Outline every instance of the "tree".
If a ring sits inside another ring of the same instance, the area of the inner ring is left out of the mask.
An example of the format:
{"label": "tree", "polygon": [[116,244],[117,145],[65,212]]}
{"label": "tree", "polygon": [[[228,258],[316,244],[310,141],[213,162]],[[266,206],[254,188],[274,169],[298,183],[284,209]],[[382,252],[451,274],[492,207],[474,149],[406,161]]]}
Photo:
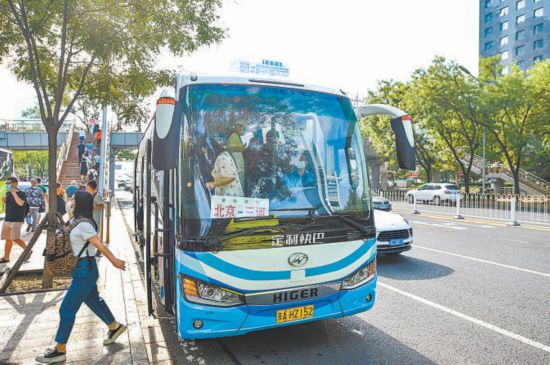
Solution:
{"label": "tree", "polygon": [[40,111],[38,106],[34,106],[25,109],[21,112],[21,116],[24,118],[40,119]]}
{"label": "tree", "polygon": [[22,165],[29,166],[32,175],[33,169],[38,174],[35,176],[27,176],[30,177],[43,177],[46,175],[48,168],[48,155],[46,151],[14,151],[13,157],[15,165]]}
{"label": "tree", "polygon": [[525,72],[514,65],[509,73],[503,73],[498,58],[481,59],[479,83],[481,91],[478,101],[479,109],[471,109],[472,120],[484,127],[491,133],[503,156],[503,160],[507,165],[512,174],[514,181],[514,194],[520,194],[520,172],[526,153],[535,141],[540,141],[547,137],[550,132],[548,117],[550,113],[550,60],[538,62]]}
{"label": "tree", "polygon": [[73,109],[70,113],[75,117],[76,117],[82,128],[90,133],[92,132],[89,121],[92,116],[95,116],[99,124],[99,117],[101,114],[101,107],[99,103],[95,100],[82,96],[76,101]]}
{"label": "tree", "polygon": [[[72,0],[0,0],[0,62],[8,60],[12,71],[19,79],[30,82],[36,94],[41,118],[48,134],[49,154],[49,179],[51,184],[57,181],[56,168],[57,132],[77,102],[83,95],[104,105],[115,104],[128,93],[134,98],[151,94],[159,84],[166,82],[171,71],[157,68],[160,51],[167,50],[176,56],[191,52],[202,46],[221,41],[225,31],[214,24],[218,18],[216,11],[221,5],[221,0],[138,0],[126,1]],[[53,233],[57,203],[55,194],[50,194],[49,234]]]}
{"label": "tree", "polygon": [[439,140],[440,144],[447,148],[454,161],[459,167],[463,174],[465,191],[469,194],[470,188],[470,177],[476,151],[480,145],[483,127],[478,124],[471,117],[471,109],[478,108],[479,101],[476,97],[480,87],[469,75],[462,71],[456,62],[448,62],[442,57],[436,57],[431,65],[426,69],[417,70],[413,75],[411,96],[417,113],[416,118],[422,119],[431,136]]}
{"label": "tree", "polygon": [[[405,111],[411,115],[415,124],[415,148],[417,160],[420,165],[424,170],[426,175],[426,181],[431,182],[433,175],[433,170],[442,166],[442,161],[439,157],[440,151],[433,138],[429,133],[425,123],[418,114],[413,95],[414,91],[411,82],[401,82],[391,80],[387,81],[380,81],[376,90],[368,92],[368,103],[372,104],[379,103],[391,105],[399,108]],[[363,135],[372,145],[374,149],[380,156],[384,160],[389,161],[389,165],[390,169],[398,171],[397,161],[396,160],[394,136],[386,117],[382,116],[370,116],[361,121],[360,128]]]}

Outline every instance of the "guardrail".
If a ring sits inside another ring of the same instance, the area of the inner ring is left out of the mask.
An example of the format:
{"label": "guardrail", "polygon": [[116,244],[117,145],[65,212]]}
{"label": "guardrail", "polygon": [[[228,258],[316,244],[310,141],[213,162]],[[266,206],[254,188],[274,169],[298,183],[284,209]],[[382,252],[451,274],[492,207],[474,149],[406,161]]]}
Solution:
{"label": "guardrail", "polygon": [[[24,118],[22,119],[0,119],[0,132],[47,132],[41,119],[31,118]],[[72,119],[66,119],[62,126],[60,127],[59,132],[65,132],[70,129],[70,125],[75,124],[75,119],[71,118]]]}
{"label": "guardrail", "polygon": [[59,156],[57,160],[56,173],[58,180],[61,174],[63,165],[67,159],[70,150],[70,146],[74,132],[75,122],[74,120],[71,120],[68,129],[68,131],[65,142],[62,145],[60,151]]}
{"label": "guardrail", "polygon": [[452,215],[458,218],[463,217],[472,217],[487,218],[506,221],[510,224],[515,225],[523,223],[550,224],[550,195],[533,195],[523,194],[519,195],[509,194],[471,194],[460,193],[460,199],[440,200],[437,205],[432,201],[417,200],[414,193],[403,190],[380,190],[373,193],[384,197],[392,202],[392,206],[398,210],[407,210],[420,213],[428,212]]}

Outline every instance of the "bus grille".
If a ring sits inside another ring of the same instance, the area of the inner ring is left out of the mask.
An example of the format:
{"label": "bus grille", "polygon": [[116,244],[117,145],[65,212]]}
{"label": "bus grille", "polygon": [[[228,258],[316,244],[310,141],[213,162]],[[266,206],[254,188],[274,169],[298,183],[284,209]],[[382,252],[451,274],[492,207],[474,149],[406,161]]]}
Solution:
{"label": "bus grille", "polygon": [[405,229],[403,230],[386,231],[379,233],[378,237],[378,241],[388,241],[396,239],[405,239],[409,238],[409,231]]}

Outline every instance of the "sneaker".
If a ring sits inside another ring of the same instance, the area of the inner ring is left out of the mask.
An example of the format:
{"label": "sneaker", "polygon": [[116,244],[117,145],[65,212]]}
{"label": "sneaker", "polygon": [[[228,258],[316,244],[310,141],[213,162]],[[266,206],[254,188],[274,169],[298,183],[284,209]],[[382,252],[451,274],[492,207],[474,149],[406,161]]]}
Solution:
{"label": "sneaker", "polygon": [[9,263],[10,260],[5,258],[1,258],[0,260],[0,264],[5,263]]}
{"label": "sneaker", "polygon": [[119,324],[117,328],[113,330],[108,330],[108,335],[106,339],[104,339],[103,344],[105,345],[109,345],[113,343],[127,328],[124,324]]}
{"label": "sneaker", "polygon": [[29,261],[32,255],[33,251],[31,250],[25,257],[24,261]]}
{"label": "sneaker", "polygon": [[53,364],[62,362],[66,360],[66,353],[57,351],[56,347],[55,349],[48,349],[45,353],[44,355],[36,357],[35,360],[38,362],[48,364]]}
{"label": "sneaker", "polygon": [[28,224],[26,230],[26,232],[29,232],[31,230],[32,226],[31,224]]}

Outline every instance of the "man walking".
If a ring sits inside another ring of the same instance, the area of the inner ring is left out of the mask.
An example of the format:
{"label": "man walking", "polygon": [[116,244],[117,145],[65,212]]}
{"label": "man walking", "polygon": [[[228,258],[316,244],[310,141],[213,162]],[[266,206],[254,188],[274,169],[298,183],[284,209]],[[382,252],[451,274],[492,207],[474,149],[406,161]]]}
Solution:
{"label": "man walking", "polygon": [[100,167],[101,157],[99,154],[95,154],[93,158],[94,164],[94,169],[97,171],[99,171]]}
{"label": "man walking", "polygon": [[97,191],[97,182],[94,180],[87,182],[86,191],[93,195],[93,218],[99,230],[102,212],[104,207],[104,202],[103,198]]}
{"label": "man walking", "polygon": [[[10,185],[10,191],[8,191],[3,199],[6,209],[5,219],[2,228],[1,235],[1,239],[5,241],[5,247],[4,256],[0,259],[0,263],[9,263],[11,250],[14,242],[24,249],[26,248],[25,242],[20,239],[21,229],[25,217],[26,199],[26,194],[22,191],[18,189],[18,179],[15,177],[9,177],[6,184]],[[29,259],[33,251],[30,251],[25,259]]]}
{"label": "man walking", "polygon": [[79,162],[80,163],[82,159],[82,157],[85,151],[86,147],[83,143],[81,140],[77,146]]}
{"label": "man walking", "polygon": [[31,186],[27,189],[26,193],[27,197],[27,202],[29,205],[30,216],[31,218],[32,232],[35,231],[38,224],[39,210],[42,204],[44,196],[42,189],[38,188],[38,183],[36,179],[32,177],[31,182]]}

